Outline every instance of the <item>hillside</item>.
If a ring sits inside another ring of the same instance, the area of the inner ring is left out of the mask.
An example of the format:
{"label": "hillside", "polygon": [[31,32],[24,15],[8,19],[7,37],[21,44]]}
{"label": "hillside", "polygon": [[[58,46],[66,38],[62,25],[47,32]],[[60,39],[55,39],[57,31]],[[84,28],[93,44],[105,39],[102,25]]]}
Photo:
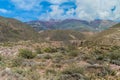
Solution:
{"label": "hillside", "polygon": [[35,21],[25,22],[30,25],[34,28],[34,29],[38,31],[43,30],[56,30],[57,29],[62,30],[66,30],[71,29],[72,30],[87,31],[101,31],[109,28],[110,27],[111,27],[116,24],[118,23],[113,21],[107,20],[98,20],[90,21],[90,22],[83,20],[71,19],[67,19],[65,20],[57,20],[59,21],[53,20],[45,21],[41,21],[37,20],[39,21]]}
{"label": "hillside", "polygon": [[93,39],[97,42],[95,43],[98,43],[106,45],[120,45],[120,23],[118,24],[117,24],[107,30],[101,32],[96,35],[91,39]]}
{"label": "hillside", "polygon": [[42,39],[53,41],[60,41],[73,40],[81,40],[85,39],[86,35],[80,32],[81,31],[67,30],[47,30],[45,31],[40,31],[39,34]]}
{"label": "hillside", "polygon": [[17,20],[9,18],[0,17],[0,41],[13,41],[24,40],[28,40],[35,39],[37,35],[37,32],[34,31],[34,29],[27,25]]}

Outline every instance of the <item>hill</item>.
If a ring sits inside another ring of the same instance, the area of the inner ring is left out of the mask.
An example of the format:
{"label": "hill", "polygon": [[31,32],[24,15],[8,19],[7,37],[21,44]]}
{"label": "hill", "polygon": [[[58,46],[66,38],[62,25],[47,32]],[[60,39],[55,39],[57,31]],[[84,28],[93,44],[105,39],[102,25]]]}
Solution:
{"label": "hill", "polygon": [[101,32],[94,36],[92,39],[95,39],[93,40],[97,43],[103,44],[106,45],[104,44],[109,45],[120,45],[120,23],[117,24],[107,30]]}
{"label": "hill", "polygon": [[24,40],[28,40],[35,39],[37,35],[37,32],[32,28],[28,25],[26,25],[26,24],[19,21],[15,19],[8,18],[0,17],[0,41],[13,41]]}
{"label": "hill", "polygon": [[41,38],[45,40],[56,41],[60,41],[73,40],[81,40],[85,39],[86,35],[78,31],[70,30],[47,30],[45,31],[40,31],[39,34]]}
{"label": "hill", "polygon": [[109,28],[110,27],[111,27],[116,24],[118,23],[110,20],[98,20],[90,21],[90,22],[83,20],[71,19],[67,19],[65,20],[56,20],[58,21],[54,20],[45,21],[41,21],[37,20],[39,21],[35,21],[25,22],[30,25],[34,28],[34,29],[38,31],[43,30],[59,30],[57,29],[62,30],[66,30],[71,29],[72,30],[87,31],[101,31]]}

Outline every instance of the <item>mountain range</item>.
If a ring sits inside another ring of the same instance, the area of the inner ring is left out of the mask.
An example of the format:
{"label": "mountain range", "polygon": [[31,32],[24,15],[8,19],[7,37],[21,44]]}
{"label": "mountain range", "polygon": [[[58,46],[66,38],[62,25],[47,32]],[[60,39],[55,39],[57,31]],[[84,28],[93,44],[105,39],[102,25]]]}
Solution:
{"label": "mountain range", "polygon": [[[83,21],[81,20],[69,19],[62,21],[56,21],[52,20],[47,22],[41,21],[37,21],[27,22],[27,24],[26,24],[22,22],[15,19],[9,18],[0,17],[0,41],[10,41],[27,40],[33,40],[38,39],[50,41],[56,41],[73,40],[84,40],[89,37],[90,39],[88,40],[92,40],[94,42],[105,44],[119,44],[120,36],[120,23],[115,22],[108,20],[107,21],[103,20],[96,20],[92,22]],[[105,31],[98,32],[94,32],[98,29],[99,30],[103,30]],[[31,24],[36,24],[36,27],[32,26],[32,27],[30,26]],[[34,27],[37,30],[36,32],[34,29]],[[44,24],[44,28],[43,26],[39,26],[42,25]],[[37,24],[39,24],[39,25],[38,27]],[[93,30],[93,32],[92,31],[90,30]],[[111,26],[113,27],[110,27]],[[107,28],[109,29],[106,29]],[[38,31],[40,32],[37,32]]]}
{"label": "mountain range", "polygon": [[34,21],[24,22],[31,26],[36,30],[38,31],[45,30],[72,30],[87,31],[102,31],[108,29],[108,28],[113,26],[114,25],[118,23],[119,22],[115,22],[110,20],[101,20],[97,19],[93,21],[88,21],[82,20],[72,19],[58,20],[50,19],[52,20],[46,21],[42,21],[38,20]]}

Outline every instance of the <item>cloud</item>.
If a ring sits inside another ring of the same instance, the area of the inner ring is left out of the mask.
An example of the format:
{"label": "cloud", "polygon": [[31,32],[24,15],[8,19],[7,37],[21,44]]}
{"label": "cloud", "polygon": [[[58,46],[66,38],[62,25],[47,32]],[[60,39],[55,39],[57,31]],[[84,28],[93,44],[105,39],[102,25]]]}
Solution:
{"label": "cloud", "polygon": [[9,13],[11,11],[4,9],[1,8],[0,11],[2,13]]}
{"label": "cloud", "polygon": [[19,8],[25,10],[34,10],[35,8],[39,8],[40,7],[39,3],[42,1],[34,0],[35,1],[31,0],[11,0],[11,2],[17,7],[15,8]]}
{"label": "cloud", "polygon": [[[120,18],[120,1],[118,0],[93,0],[95,1],[91,0],[76,0],[76,6],[77,4],[76,13],[78,18],[80,19],[89,20],[93,20],[97,18],[102,19],[109,19],[114,20],[118,18]],[[113,11],[110,9],[113,9],[115,7],[117,8]]]}
{"label": "cloud", "polygon": [[[120,0],[33,0],[35,1],[31,0],[10,0],[15,6],[18,10],[21,9],[21,10],[30,11],[37,12],[35,13],[40,15],[37,16],[39,20],[40,19],[45,19],[43,20],[47,19],[47,20],[52,18],[55,19],[59,19],[74,18],[79,19],[86,20],[90,21],[96,19],[105,19],[116,20],[120,19]],[[40,2],[45,2],[45,1],[51,4],[49,5],[45,4],[45,3],[43,4]],[[42,4],[46,6],[46,8],[43,6],[42,8]],[[36,16],[34,13],[35,17],[37,17]]]}
{"label": "cloud", "polygon": [[45,0],[47,1],[54,4],[61,4],[65,2],[75,2],[75,0]]}
{"label": "cloud", "polygon": [[60,4],[69,0],[47,0],[50,2],[54,4]]}
{"label": "cloud", "polygon": [[63,15],[64,11],[63,9],[60,9],[59,5],[52,5],[50,6],[51,10],[51,11],[41,15],[39,18],[40,19],[46,18],[44,19],[47,20],[48,20],[52,18],[55,19],[53,18],[57,19],[60,19],[60,16],[62,19],[62,13]]}
{"label": "cloud", "polygon": [[75,10],[76,9],[72,8],[66,11],[58,5],[52,5],[50,6],[51,10],[51,11],[41,15],[39,18],[40,20],[44,20],[55,19],[63,19],[70,18],[74,18]]}

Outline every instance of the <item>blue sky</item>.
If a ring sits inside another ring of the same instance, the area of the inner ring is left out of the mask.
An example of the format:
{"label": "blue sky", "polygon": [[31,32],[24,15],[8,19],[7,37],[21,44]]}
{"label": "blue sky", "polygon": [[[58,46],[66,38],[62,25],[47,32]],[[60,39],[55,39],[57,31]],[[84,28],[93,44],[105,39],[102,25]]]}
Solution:
{"label": "blue sky", "polygon": [[58,19],[66,19],[68,18],[79,19],[91,21],[91,20],[98,19],[113,20],[120,21],[120,0],[0,0],[0,16],[2,16],[14,18],[18,19],[22,21],[40,20]]}

